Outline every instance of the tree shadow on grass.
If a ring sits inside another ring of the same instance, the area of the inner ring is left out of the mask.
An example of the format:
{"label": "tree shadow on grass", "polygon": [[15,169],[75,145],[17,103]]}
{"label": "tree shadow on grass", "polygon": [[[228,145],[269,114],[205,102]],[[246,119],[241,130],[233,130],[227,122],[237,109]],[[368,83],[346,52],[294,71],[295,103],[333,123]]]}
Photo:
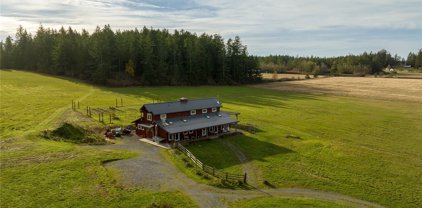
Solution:
{"label": "tree shadow on grass", "polygon": [[[140,87],[118,88],[106,88],[103,90],[108,90],[117,93],[123,94],[130,97],[137,98],[143,97],[152,100],[164,102],[172,101],[176,101],[181,97],[186,97],[190,99],[217,97],[221,100],[224,108],[224,104],[228,104],[248,107],[257,108],[273,107],[278,108],[284,107],[286,102],[290,100],[317,100],[317,96],[303,93],[296,93],[273,90],[262,89],[246,86],[201,86],[193,87],[189,86],[182,87],[176,86],[178,87]],[[140,108],[145,103],[139,103]]]}
{"label": "tree shadow on grass", "polygon": [[[230,136],[222,138],[200,141],[186,145],[187,148],[200,160],[204,163],[219,169],[223,169],[238,165],[250,161],[267,161],[267,158],[283,154],[294,153],[294,151],[285,147],[279,146],[268,142],[262,141],[256,138],[245,135],[237,135],[235,136]],[[239,157],[243,157],[224,144],[224,140],[228,141],[246,156],[245,160],[241,161]]]}

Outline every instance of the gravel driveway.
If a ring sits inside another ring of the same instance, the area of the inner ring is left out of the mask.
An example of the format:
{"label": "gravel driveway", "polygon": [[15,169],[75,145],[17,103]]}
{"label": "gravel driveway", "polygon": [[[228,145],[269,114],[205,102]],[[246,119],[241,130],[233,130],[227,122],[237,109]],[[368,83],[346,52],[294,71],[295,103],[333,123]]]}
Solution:
{"label": "gravel driveway", "polygon": [[339,194],[314,190],[291,188],[270,189],[260,190],[237,190],[221,189],[211,186],[199,183],[189,178],[169,161],[168,161],[160,154],[161,148],[139,141],[137,136],[123,138],[120,143],[112,145],[96,146],[92,148],[124,150],[131,150],[136,152],[140,155],[134,158],[109,162],[105,166],[119,169],[122,176],[122,183],[129,185],[137,185],[149,190],[170,191],[180,191],[188,195],[201,207],[207,208],[210,207],[227,207],[227,201],[239,199],[259,197],[277,197],[292,198],[301,197],[317,199],[358,207],[382,207],[375,204]]}

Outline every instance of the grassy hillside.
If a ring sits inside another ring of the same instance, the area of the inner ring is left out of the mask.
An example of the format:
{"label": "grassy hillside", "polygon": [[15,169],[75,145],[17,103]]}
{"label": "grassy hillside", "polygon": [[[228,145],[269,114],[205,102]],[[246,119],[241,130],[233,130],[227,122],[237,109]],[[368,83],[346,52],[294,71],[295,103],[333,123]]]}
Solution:
{"label": "grassy hillside", "polygon": [[[109,151],[85,148],[69,143],[45,140],[40,138],[40,132],[45,129],[54,129],[64,122],[71,122],[101,128],[101,124],[92,119],[88,119],[71,110],[71,99],[86,100],[92,105],[96,104],[101,107],[112,106],[116,95],[122,97],[130,104],[139,104],[143,99],[128,99],[123,95],[66,80],[26,72],[1,70],[1,106],[0,127],[1,141],[1,173],[0,182],[1,190],[0,199],[2,207],[41,207],[47,205],[54,207],[150,207],[152,203],[164,205],[168,204],[177,207],[192,207],[196,206],[187,196],[179,192],[163,192],[149,191],[136,187],[122,186],[119,179],[119,174],[107,170],[102,166],[103,161],[133,157],[134,153],[122,151]],[[137,116],[137,110],[125,120],[125,114],[120,122],[124,123]],[[110,97],[108,104],[102,99]]]}
{"label": "grassy hillside", "polygon": [[[0,120],[2,173],[1,180],[1,202],[11,206],[20,206],[28,202],[30,206],[38,206],[49,200],[59,206],[77,206],[84,203],[104,205],[121,203],[134,204],[137,198],[146,199],[138,203],[150,205],[153,195],[161,196],[154,199],[164,203],[177,201],[179,206],[192,206],[192,202],[181,193],[173,192],[152,193],[134,188],[120,186],[117,174],[110,173],[101,166],[101,162],[110,159],[131,157],[131,153],[114,151],[87,150],[76,145],[39,139],[39,132],[47,128],[55,128],[64,122],[76,122],[99,128],[105,125],[83,116],[85,106],[108,108],[115,105],[115,98],[123,98],[124,106],[118,120],[113,120],[114,125],[126,124],[137,118],[139,106],[154,99],[173,100],[183,96],[190,98],[217,96],[223,101],[223,110],[240,112],[240,122],[254,124],[260,130],[255,134],[247,134],[226,139],[245,154],[251,161],[259,173],[257,180],[261,182],[265,180],[277,187],[302,187],[336,192],[393,207],[422,207],[422,109],[420,103],[389,101],[343,97],[310,95],[246,87],[205,86],[201,87],[98,88],[67,80],[18,71],[1,71],[1,116]],[[223,142],[211,141],[188,147],[202,159],[221,169],[233,172],[241,171],[242,167],[236,157]],[[81,101],[81,114],[70,110],[72,99]],[[286,138],[286,135],[296,135],[301,139]]]}

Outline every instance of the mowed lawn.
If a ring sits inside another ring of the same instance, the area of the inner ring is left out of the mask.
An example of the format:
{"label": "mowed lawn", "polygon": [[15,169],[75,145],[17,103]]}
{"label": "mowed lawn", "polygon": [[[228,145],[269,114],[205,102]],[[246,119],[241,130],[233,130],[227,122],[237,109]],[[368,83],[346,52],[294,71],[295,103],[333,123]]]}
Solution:
{"label": "mowed lawn", "polygon": [[[70,108],[72,99],[81,100],[82,106],[103,107],[113,106],[116,98],[123,98],[125,103],[125,112],[117,123],[128,124],[138,116],[138,107],[157,98],[164,100],[175,100],[180,97],[196,98],[217,96],[223,101],[223,110],[240,112],[240,122],[244,124],[252,124],[260,130],[255,134],[225,138],[239,149],[248,157],[259,172],[257,181],[267,181],[276,187],[301,187],[341,193],[389,207],[422,207],[422,103],[392,101],[334,96],[312,95],[286,92],[248,87],[207,86],[199,87],[166,87],[98,88],[72,81],[24,72],[14,71],[1,71],[1,132],[2,152],[1,199],[2,203],[9,201],[11,205],[19,205],[25,201],[35,201],[33,206],[44,204],[38,198],[51,201],[63,206],[77,206],[79,198],[87,196],[95,203],[101,204],[114,203],[119,200],[131,204],[136,197],[143,194],[150,196],[154,194],[142,190],[123,188],[119,185],[118,174],[114,175],[103,169],[100,162],[112,158],[126,158],[132,155],[127,152],[92,152],[71,144],[45,141],[36,136],[42,129],[54,127],[63,117]],[[211,165],[232,172],[241,171],[242,167],[237,158],[224,143],[217,140],[189,146],[192,152]],[[157,197],[156,201],[171,202],[177,201],[179,206],[189,206],[193,203],[180,192],[161,192],[155,194],[169,196],[167,200]],[[286,135],[300,136],[300,139],[286,138]],[[143,197],[148,199],[143,204],[151,203],[151,198]],[[46,158],[45,154],[54,154]],[[248,201],[251,205],[256,202]],[[272,203],[266,199],[265,203]]]}

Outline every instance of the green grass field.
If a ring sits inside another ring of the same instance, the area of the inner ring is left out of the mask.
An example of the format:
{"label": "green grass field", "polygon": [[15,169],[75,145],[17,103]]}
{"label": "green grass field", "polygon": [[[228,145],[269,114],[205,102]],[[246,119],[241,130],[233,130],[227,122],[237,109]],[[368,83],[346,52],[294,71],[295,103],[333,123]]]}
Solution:
{"label": "green grass field", "polygon": [[264,207],[279,208],[305,208],[303,207],[310,208],[308,207],[317,208],[328,208],[326,207],[335,208],[351,208],[348,206],[340,205],[330,202],[321,201],[312,199],[300,198],[256,198],[258,199],[246,200],[240,200],[232,203],[229,207],[238,208],[260,208]]}
{"label": "green grass field", "polygon": [[[195,204],[181,192],[152,192],[133,187],[120,186],[118,173],[112,173],[103,168],[100,162],[111,159],[132,157],[134,153],[118,151],[90,150],[77,145],[40,139],[39,135],[42,130],[56,128],[64,121],[77,122],[93,128],[102,128],[106,126],[82,115],[86,106],[107,108],[115,105],[115,98],[123,98],[125,107],[120,108],[125,112],[119,113],[119,120],[114,120],[112,125],[128,124],[138,117],[139,107],[157,98],[164,100],[175,100],[180,97],[196,98],[217,96],[223,101],[223,110],[240,112],[240,123],[251,123],[259,129],[258,133],[225,138],[243,152],[260,172],[258,181],[265,180],[277,187],[301,187],[336,192],[390,207],[422,207],[422,110],[420,103],[374,100],[357,98],[301,94],[246,87],[207,86],[199,87],[156,87],[108,88],[96,87],[74,81],[26,72],[1,70],[1,110],[0,123],[1,145],[1,203],[6,207],[26,207],[41,206],[48,202],[55,206],[132,206],[136,205],[149,206],[154,199],[156,203],[170,203],[177,207],[189,207]],[[232,152],[222,143],[216,140],[189,146],[190,150],[208,164],[230,172],[242,171],[242,166]],[[275,203],[279,199],[257,199],[248,201],[248,208],[261,203]],[[80,113],[71,111],[71,100],[80,100],[81,106]],[[300,139],[286,138],[286,134],[300,136]],[[299,205],[305,201],[292,200],[288,202]]]}

